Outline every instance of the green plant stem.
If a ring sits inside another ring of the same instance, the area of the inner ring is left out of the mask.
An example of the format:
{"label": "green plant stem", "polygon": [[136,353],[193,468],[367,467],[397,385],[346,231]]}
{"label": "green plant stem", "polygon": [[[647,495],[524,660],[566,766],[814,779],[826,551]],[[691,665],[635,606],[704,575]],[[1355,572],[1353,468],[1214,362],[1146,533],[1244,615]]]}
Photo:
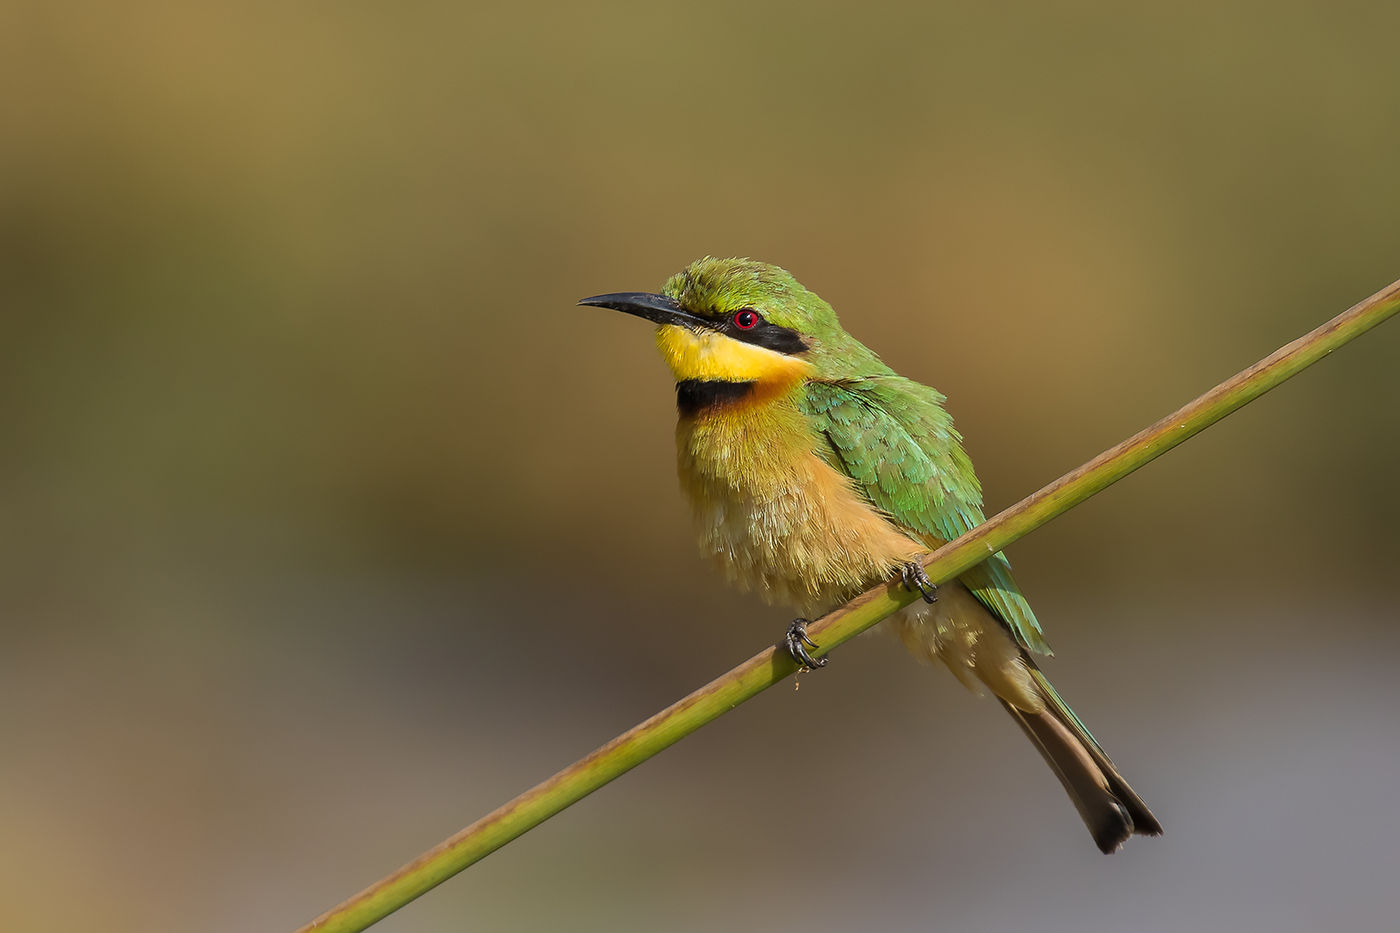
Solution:
{"label": "green plant stem", "polygon": [[[361,931],[605,784],[796,671],[796,665],[783,649],[768,648],[439,844],[410,863],[299,929],[298,933]],[[934,583],[947,581],[1219,420],[1351,340],[1400,311],[1399,281],[1221,384],[1160,421],[1004,511],[927,557],[924,565]],[[809,633],[826,650],[839,646],[918,598],[893,582],[867,591],[810,626]]]}

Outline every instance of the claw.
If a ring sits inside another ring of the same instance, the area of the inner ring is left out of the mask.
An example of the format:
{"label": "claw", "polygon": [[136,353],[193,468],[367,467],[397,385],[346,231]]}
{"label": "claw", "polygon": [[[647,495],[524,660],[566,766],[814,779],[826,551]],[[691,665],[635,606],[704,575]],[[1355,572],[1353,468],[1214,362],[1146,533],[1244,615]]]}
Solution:
{"label": "claw", "polygon": [[799,617],[791,623],[783,640],[783,645],[795,661],[805,670],[811,670],[827,666],[829,660],[828,656],[815,657],[808,651],[807,646],[816,649],[820,646],[808,636],[806,629],[807,620]]}
{"label": "claw", "polygon": [[900,569],[901,580],[905,589],[918,591],[926,603],[933,604],[937,599],[937,586],[933,584],[927,575],[922,564],[916,561],[912,561],[902,565]]}

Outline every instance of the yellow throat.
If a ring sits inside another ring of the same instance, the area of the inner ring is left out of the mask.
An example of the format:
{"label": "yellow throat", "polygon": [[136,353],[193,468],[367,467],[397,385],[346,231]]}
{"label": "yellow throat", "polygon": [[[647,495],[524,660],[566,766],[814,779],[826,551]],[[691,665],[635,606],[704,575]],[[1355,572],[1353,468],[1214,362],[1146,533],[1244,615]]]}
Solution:
{"label": "yellow throat", "polygon": [[738,341],[717,332],[707,330],[695,331],[678,325],[663,325],[657,329],[656,343],[677,381],[711,381],[792,384],[806,375],[812,367],[805,360],[752,344]]}

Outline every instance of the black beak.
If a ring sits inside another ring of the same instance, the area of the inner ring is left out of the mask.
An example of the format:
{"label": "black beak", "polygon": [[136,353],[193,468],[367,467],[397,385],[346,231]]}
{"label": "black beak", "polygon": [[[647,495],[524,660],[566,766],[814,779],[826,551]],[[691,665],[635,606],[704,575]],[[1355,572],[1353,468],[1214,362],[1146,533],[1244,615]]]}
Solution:
{"label": "black beak", "polygon": [[678,325],[692,328],[706,326],[708,322],[703,318],[687,311],[676,301],[664,295],[649,293],[612,293],[585,298],[579,301],[578,305],[603,307],[638,316],[660,325]]}

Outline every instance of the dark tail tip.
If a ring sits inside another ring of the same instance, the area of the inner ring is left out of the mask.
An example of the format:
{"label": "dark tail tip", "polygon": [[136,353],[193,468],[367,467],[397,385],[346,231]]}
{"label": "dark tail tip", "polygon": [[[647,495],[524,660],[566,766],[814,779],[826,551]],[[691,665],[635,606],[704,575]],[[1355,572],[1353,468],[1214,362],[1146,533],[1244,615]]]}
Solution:
{"label": "dark tail tip", "polygon": [[[1108,794],[1096,801],[1075,801],[1083,817],[1098,848],[1105,854],[1114,854],[1133,835],[1162,836],[1162,827],[1155,817],[1142,804],[1124,783],[1130,797],[1128,801]],[[1110,778],[1110,786],[1114,792],[1113,783],[1121,783],[1121,779]]]}

